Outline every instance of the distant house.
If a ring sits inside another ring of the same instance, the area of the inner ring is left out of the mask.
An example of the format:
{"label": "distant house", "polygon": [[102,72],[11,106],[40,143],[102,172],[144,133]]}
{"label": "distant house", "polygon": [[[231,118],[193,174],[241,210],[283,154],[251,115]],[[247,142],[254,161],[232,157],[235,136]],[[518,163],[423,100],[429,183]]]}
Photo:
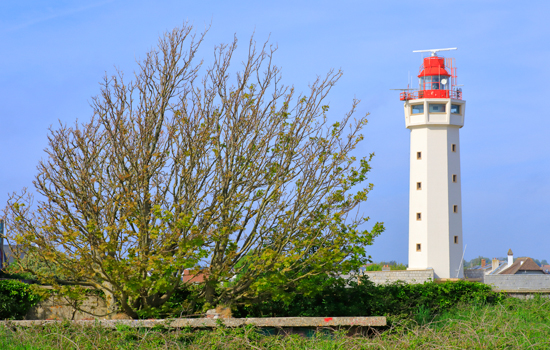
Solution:
{"label": "distant house", "polygon": [[[9,244],[4,244],[4,220],[0,218],[0,270],[3,269],[9,265],[14,262],[14,255],[11,248]],[[23,258],[25,255],[25,249],[21,252],[17,252],[22,255],[19,257]],[[15,246],[17,251],[20,246]]]}
{"label": "distant house", "polygon": [[183,272],[182,278],[182,282],[187,283],[203,283],[205,279],[206,275],[202,272],[198,272],[197,274],[191,274],[190,270],[186,269]]}
{"label": "distant house", "polygon": [[531,274],[529,275],[536,274],[545,274],[545,272],[538,264],[534,262],[532,258],[526,257],[517,258],[515,262],[510,266],[500,272],[499,274],[506,275]]}
{"label": "distant house", "polygon": [[[11,248],[10,245],[8,245],[4,244],[0,252],[0,269],[2,269],[8,266],[14,262],[15,258]],[[18,253],[22,254],[21,258],[22,258],[26,255],[25,254],[20,252]]]}
{"label": "distant house", "polygon": [[0,269],[2,269],[6,266],[5,262],[6,260],[6,256],[4,248],[4,220],[2,219],[0,219]]}
{"label": "distant house", "polygon": [[491,264],[486,264],[483,258],[481,262],[481,265],[475,266],[465,271],[466,276],[470,278],[480,278],[484,275],[508,275],[515,274],[513,275],[524,274],[548,274],[550,270],[550,265],[546,265],[542,269],[532,258],[524,257],[514,259],[511,248],[508,252],[508,259],[506,260],[493,259]]}
{"label": "distant house", "polygon": [[494,258],[490,264],[486,263],[485,259],[481,259],[481,265],[474,266],[466,270],[465,273],[467,278],[480,278],[484,275],[493,275],[498,274],[509,266],[506,260],[501,260]]}

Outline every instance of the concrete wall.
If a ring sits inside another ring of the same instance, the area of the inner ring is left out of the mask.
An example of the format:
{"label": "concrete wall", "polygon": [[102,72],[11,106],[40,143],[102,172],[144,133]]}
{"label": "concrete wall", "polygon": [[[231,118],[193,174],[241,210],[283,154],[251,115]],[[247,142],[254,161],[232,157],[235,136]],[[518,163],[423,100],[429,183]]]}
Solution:
{"label": "concrete wall", "polygon": [[423,283],[427,281],[432,281],[434,278],[434,273],[432,269],[428,270],[406,270],[384,271],[367,271],[363,273],[368,276],[370,280],[376,284],[383,284],[390,283],[398,281],[402,281],[406,283]]}
{"label": "concrete wall", "polygon": [[541,291],[550,290],[550,275],[488,275],[484,276],[484,283],[493,286],[497,290],[503,290],[507,291],[514,290],[524,290]]}

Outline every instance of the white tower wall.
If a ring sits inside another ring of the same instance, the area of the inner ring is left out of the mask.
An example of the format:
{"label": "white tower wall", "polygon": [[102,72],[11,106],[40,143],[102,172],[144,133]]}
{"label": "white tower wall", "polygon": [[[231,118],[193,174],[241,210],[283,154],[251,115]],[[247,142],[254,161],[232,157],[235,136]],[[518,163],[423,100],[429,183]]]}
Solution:
{"label": "white tower wall", "polygon": [[[410,192],[409,215],[409,269],[426,269],[433,268],[437,278],[463,278],[461,263],[463,250],[460,160],[460,149],[459,130],[464,124],[465,101],[446,99],[418,99],[405,102],[406,127],[410,129]],[[446,113],[429,113],[429,104],[446,104]],[[424,113],[412,114],[412,105],[424,104]],[[450,114],[451,104],[460,106],[460,114]]]}

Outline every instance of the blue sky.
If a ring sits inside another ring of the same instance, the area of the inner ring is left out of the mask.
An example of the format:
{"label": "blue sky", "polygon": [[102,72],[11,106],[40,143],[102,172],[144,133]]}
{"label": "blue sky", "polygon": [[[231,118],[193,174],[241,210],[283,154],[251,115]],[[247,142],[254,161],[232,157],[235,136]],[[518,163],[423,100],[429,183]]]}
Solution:
{"label": "blue sky", "polygon": [[91,111],[89,102],[99,91],[99,83],[105,73],[113,74],[116,66],[130,76],[138,60],[156,44],[158,36],[188,20],[199,32],[212,23],[200,53],[208,64],[215,45],[230,42],[236,33],[243,53],[253,32],[257,41],[269,40],[279,47],[274,63],[282,67],[284,81],[304,92],[308,83],[332,68],[342,68],[344,76],[328,98],[334,118],[341,116],[351,104],[353,96],[361,99],[359,113],[370,113],[361,153],[375,152],[370,180],[376,186],[361,211],[375,221],[385,221],[386,231],[369,250],[374,259],[407,262],[408,222],[409,131],[405,128],[402,104],[394,88],[406,87],[409,74],[416,75],[422,56],[412,50],[446,47],[459,47],[451,55],[455,58],[467,105],[465,126],[461,131],[461,151],[464,240],[467,246],[464,258],[505,256],[510,247],[517,255],[550,260],[550,115],[548,103],[550,99],[550,2],[544,0],[518,1],[292,1],[34,1],[0,1],[0,35],[2,46],[0,57],[0,203],[5,203],[8,193],[32,186],[37,164],[44,155],[49,127],[61,121],[70,124],[89,119]]}

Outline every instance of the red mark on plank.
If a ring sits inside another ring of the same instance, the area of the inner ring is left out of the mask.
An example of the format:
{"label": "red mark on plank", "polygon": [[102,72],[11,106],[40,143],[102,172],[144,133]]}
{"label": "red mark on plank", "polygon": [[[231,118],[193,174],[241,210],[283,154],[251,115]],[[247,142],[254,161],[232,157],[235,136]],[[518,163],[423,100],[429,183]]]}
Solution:
{"label": "red mark on plank", "polygon": [[334,319],[332,317],[328,317],[324,319],[326,323],[327,322],[331,321]]}

